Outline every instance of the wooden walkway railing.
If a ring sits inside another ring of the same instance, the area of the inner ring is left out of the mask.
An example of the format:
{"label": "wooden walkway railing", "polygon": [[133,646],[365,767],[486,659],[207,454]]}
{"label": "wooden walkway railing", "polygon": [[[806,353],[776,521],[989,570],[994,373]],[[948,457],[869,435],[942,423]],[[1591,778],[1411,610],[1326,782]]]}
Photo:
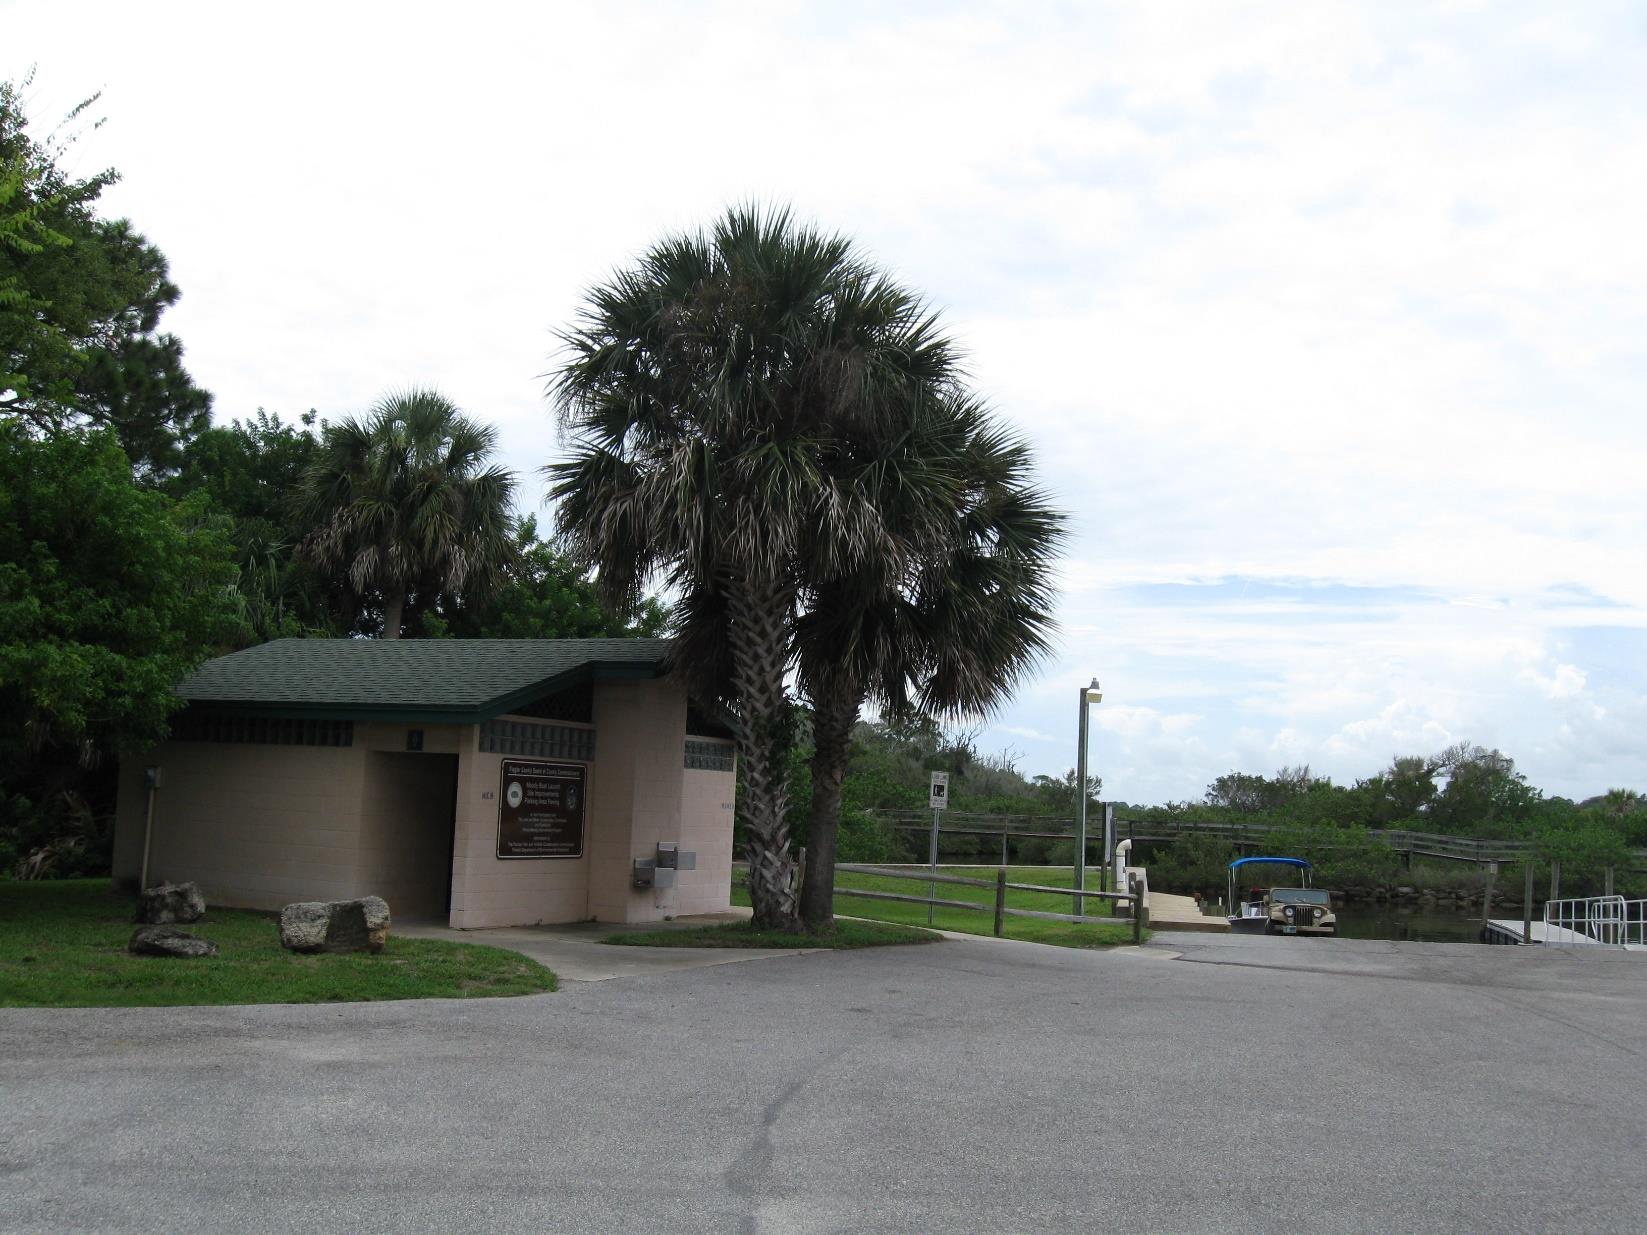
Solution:
{"label": "wooden walkway railing", "polygon": [[[1399,852],[1481,864],[1492,862],[1516,862],[1537,856],[1536,845],[1526,841],[1473,838],[1400,829],[1369,829],[1365,835]],[[1135,820],[1116,818],[1117,838],[1139,841],[1169,841],[1185,835],[1198,835],[1255,848],[1263,846],[1277,826],[1261,823],[1184,819]],[[1073,840],[1074,826],[1042,816],[981,814],[973,812],[949,811],[939,834],[1000,837],[1004,860],[1009,841],[1030,840]],[[899,831],[929,834],[930,813],[917,810],[890,810],[875,812]],[[1639,865],[1647,865],[1647,850],[1632,851]],[[1048,830],[1047,824],[1058,824],[1057,830]]]}

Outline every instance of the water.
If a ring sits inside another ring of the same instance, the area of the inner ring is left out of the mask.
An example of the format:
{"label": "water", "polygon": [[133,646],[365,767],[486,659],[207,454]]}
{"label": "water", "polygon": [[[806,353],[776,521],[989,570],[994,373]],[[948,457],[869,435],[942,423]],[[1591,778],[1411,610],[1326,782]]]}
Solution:
{"label": "water", "polygon": [[1340,935],[1348,938],[1440,942],[1480,942],[1480,912],[1465,915],[1420,909],[1406,910],[1390,905],[1358,903],[1336,909]]}
{"label": "water", "polygon": [[[1348,938],[1428,942],[1460,942],[1479,943],[1481,925],[1479,910],[1466,914],[1443,912],[1432,909],[1404,909],[1396,905],[1359,902],[1351,905],[1340,905],[1335,908],[1340,936]],[[1515,915],[1500,913],[1506,917]]]}

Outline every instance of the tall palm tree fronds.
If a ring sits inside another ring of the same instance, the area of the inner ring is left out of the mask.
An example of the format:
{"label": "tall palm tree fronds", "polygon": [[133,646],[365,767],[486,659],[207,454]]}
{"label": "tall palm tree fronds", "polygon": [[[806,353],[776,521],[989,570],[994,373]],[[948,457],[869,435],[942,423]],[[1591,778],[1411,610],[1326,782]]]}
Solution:
{"label": "tall palm tree fronds", "polygon": [[915,707],[931,715],[984,715],[996,708],[1047,652],[1054,629],[1052,571],[1063,536],[1061,517],[1032,480],[1028,450],[996,426],[978,402],[962,396],[938,409],[947,431],[961,436],[960,448],[933,457],[954,466],[960,483],[938,529],[905,575],[860,571],[819,581],[797,626],[799,674],[813,708],[814,749],[808,859],[801,911],[809,926],[831,921],[836,837],[851,734],[866,700],[890,714]]}
{"label": "tall palm tree fronds", "polygon": [[486,463],[496,446],[496,430],[466,417],[452,402],[434,390],[414,388],[384,397],[365,418],[345,420],[327,428],[319,456],[307,472],[299,502],[316,527],[303,543],[303,553],[321,569],[341,573],[356,597],[379,591],[383,599],[383,638],[399,638],[408,598],[441,592],[483,597],[496,587],[511,554],[511,501],[516,481],[510,472]]}
{"label": "tall palm tree fronds", "polygon": [[[799,225],[785,212],[738,207],[704,233],[670,237],[588,295],[581,317],[564,338],[567,357],[552,385],[570,456],[546,468],[564,542],[617,604],[633,604],[648,582],[662,579],[683,598],[676,615],[689,671],[713,667],[732,705],[744,786],[740,807],[747,825],[751,896],[757,925],[791,928],[799,923],[785,812],[785,766],[792,739],[787,674],[795,658],[794,623],[803,592],[815,578],[866,571],[879,577],[906,573],[937,525],[916,495],[924,486],[942,509],[956,484],[953,472],[886,446],[950,391],[958,367],[955,351],[923,304],[857,258],[846,240]],[[892,518],[887,495],[901,495]]]}

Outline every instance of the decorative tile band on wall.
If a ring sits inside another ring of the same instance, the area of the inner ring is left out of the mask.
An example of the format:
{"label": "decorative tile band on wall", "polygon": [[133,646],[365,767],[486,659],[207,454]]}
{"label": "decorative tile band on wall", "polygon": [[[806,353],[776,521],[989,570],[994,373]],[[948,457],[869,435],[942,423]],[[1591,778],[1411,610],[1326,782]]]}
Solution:
{"label": "decorative tile band on wall", "polygon": [[486,753],[592,762],[594,756],[594,731],[559,725],[494,719],[480,725],[480,751]]}
{"label": "decorative tile band on wall", "polygon": [[353,721],[195,714],[186,709],[172,724],[172,736],[175,740],[213,742],[342,747],[353,746]]}
{"label": "decorative tile band on wall", "polygon": [[686,769],[730,772],[734,770],[734,746],[730,743],[689,739],[685,743],[685,758],[684,765]]}

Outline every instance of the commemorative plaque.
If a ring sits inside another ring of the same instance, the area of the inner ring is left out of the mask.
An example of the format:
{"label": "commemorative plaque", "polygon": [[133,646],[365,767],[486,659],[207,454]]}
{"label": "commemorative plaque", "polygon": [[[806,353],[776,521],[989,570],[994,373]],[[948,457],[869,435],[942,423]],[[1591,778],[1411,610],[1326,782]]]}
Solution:
{"label": "commemorative plaque", "polygon": [[535,859],[582,858],[583,852],[586,774],[585,765],[531,760],[504,759],[501,764],[497,857],[501,859]]}

